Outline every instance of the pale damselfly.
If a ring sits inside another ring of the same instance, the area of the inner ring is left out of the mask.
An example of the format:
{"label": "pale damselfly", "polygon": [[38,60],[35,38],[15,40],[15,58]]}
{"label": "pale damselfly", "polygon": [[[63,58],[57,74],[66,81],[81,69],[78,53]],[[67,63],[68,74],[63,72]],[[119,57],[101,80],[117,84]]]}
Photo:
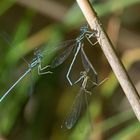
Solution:
{"label": "pale damselfly", "polygon": [[[75,39],[64,42],[64,44],[60,44],[60,49],[64,48],[65,49],[61,54],[54,58],[54,59],[51,64],[51,68],[54,68],[58,66],[64,62],[66,60],[73,50],[75,50],[73,58],[66,75],[66,77],[70,85],[73,85],[74,84],[70,78],[70,73],[76,59],[79,52],[81,51],[82,57],[86,57],[87,60],[87,58],[86,54],[85,54],[83,49],[84,43],[84,39],[86,38],[92,46],[96,44],[98,42],[92,43],[91,38],[92,37],[93,37],[97,36],[97,32],[95,31],[90,31],[88,30],[88,26],[86,25],[87,26],[83,26],[80,30],[80,35]],[[97,80],[97,74],[95,70],[93,69],[95,68],[92,69]],[[88,60],[86,63],[87,63],[90,61]]]}
{"label": "pale damselfly", "polygon": [[35,59],[34,57],[30,64],[28,64],[28,68],[24,74],[9,88],[2,96],[0,99],[0,102],[4,101],[3,100],[11,91],[25,76],[30,72],[31,72],[31,71],[34,67],[38,66],[38,75],[49,74],[50,72],[50,74],[53,72],[49,71],[45,71],[45,72],[43,71],[49,67],[51,66],[48,65],[44,67],[43,68],[41,64],[43,56],[41,53],[42,52],[36,51],[35,55]]}

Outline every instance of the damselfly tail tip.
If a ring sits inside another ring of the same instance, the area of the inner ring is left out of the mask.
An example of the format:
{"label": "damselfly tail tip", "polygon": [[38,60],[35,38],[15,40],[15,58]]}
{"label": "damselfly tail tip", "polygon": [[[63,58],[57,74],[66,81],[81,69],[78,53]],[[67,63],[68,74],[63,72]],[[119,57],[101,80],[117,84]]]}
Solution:
{"label": "damselfly tail tip", "polygon": [[0,99],[0,103],[3,101],[4,97],[3,95]]}
{"label": "damselfly tail tip", "polygon": [[73,126],[75,124],[69,123],[66,121],[65,123],[65,127],[70,130]]}
{"label": "damselfly tail tip", "polygon": [[48,71],[48,74],[52,74],[53,72],[52,71]]}

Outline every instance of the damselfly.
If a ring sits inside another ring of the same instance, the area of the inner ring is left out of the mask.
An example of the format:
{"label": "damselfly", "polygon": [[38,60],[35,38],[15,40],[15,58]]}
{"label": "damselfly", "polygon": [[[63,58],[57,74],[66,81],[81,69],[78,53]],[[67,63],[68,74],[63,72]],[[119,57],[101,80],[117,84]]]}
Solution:
{"label": "damselfly", "polygon": [[[83,26],[80,30],[80,34],[76,39],[68,41],[65,42],[63,48],[66,48],[62,53],[53,60],[51,64],[51,68],[54,68],[58,66],[64,62],[68,57],[72,51],[73,50],[75,49],[76,50],[74,54],[74,56],[70,65],[67,73],[66,76],[67,79],[71,86],[72,85],[75,84],[71,81],[70,77],[70,73],[76,59],[79,52],[81,51],[82,57],[86,57],[87,60],[87,58],[86,54],[85,54],[83,49],[84,43],[84,39],[86,38],[89,42],[91,45],[95,45],[96,43],[93,44],[91,40],[90,41],[91,37],[93,37],[97,36],[97,32],[95,31],[90,31],[88,30],[88,26],[86,25],[87,26]],[[96,76],[97,74],[95,70],[93,70],[95,74]],[[61,46],[60,46],[61,48],[63,47]],[[87,62],[88,64],[88,61]],[[96,77],[97,79],[97,76]]]}
{"label": "damselfly", "polygon": [[92,93],[92,89],[95,87],[100,85],[107,80],[107,78],[102,81],[103,82],[97,83],[92,81],[88,75],[89,74],[85,71],[83,71],[82,73],[81,71],[81,76],[75,83],[82,81],[82,83],[79,91],[75,98],[74,103],[73,101],[72,107],[64,123],[64,124],[67,129],[71,129],[76,123],[78,119],[80,116],[82,108],[86,105],[88,108],[87,92],[90,96]]}
{"label": "damselfly", "polygon": [[[67,129],[71,129],[74,126],[78,119],[81,113],[82,108],[86,105],[88,107],[87,93],[91,95],[92,93],[93,88],[95,88],[95,87],[100,85],[108,79],[109,78],[106,78],[102,81],[99,83],[98,80],[98,76],[96,71],[89,60],[88,59],[83,50],[83,45],[81,48],[81,55],[83,66],[85,70],[86,71],[81,72],[80,75],[79,79],[74,82],[74,84],[76,84],[80,82],[81,82],[80,90],[79,91],[77,95],[76,96],[71,109],[70,112],[67,117],[64,123],[64,124]],[[95,75],[95,80],[91,77],[94,77]]]}
{"label": "damselfly", "polygon": [[53,73],[50,71],[43,71],[46,69],[51,66],[48,65],[44,67],[42,67],[42,63],[41,63],[43,56],[41,53],[42,52],[36,51],[35,54],[35,59],[34,57],[30,64],[28,64],[28,68],[24,74],[9,88],[0,99],[0,102],[4,101],[3,100],[10,92],[24,77],[30,72],[31,72],[31,71],[34,67],[38,66],[38,75],[48,74],[49,73]]}

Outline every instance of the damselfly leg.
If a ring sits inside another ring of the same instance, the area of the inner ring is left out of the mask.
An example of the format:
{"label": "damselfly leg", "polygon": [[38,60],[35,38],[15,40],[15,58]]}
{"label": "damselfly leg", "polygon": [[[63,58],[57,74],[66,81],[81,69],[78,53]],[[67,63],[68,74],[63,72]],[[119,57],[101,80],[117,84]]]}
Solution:
{"label": "damselfly leg", "polygon": [[[38,66],[38,75],[52,74],[52,72],[51,71],[44,71],[44,70],[46,70],[47,68],[50,68],[50,65],[48,65],[43,67],[41,66],[41,64],[39,64],[39,66]],[[44,71],[44,72],[43,72]]]}
{"label": "damselfly leg", "polygon": [[78,46],[73,58],[72,62],[71,62],[70,66],[66,75],[67,80],[68,80],[70,85],[71,85],[72,87],[73,83],[70,78],[70,76],[69,78],[72,67],[73,66],[77,56],[80,50],[82,44],[81,43],[80,41],[78,45]]}
{"label": "damselfly leg", "polygon": [[50,74],[53,72],[49,71],[43,71],[50,67],[50,65],[47,65],[43,67],[42,65],[42,61],[43,55],[40,51],[36,49],[34,53],[35,57],[36,55],[36,60],[38,64],[38,75],[43,75],[51,73]]}

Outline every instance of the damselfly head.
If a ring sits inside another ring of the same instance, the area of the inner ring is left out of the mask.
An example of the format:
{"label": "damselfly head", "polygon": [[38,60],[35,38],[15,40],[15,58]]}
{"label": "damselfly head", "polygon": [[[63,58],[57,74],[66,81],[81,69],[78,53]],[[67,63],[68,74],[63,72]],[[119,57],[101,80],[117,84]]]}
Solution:
{"label": "damselfly head", "polygon": [[88,25],[87,24],[85,25],[80,28],[80,32],[83,33],[87,32],[88,30]]}
{"label": "damselfly head", "polygon": [[41,51],[36,48],[34,51],[34,55],[39,59],[42,59],[43,57],[43,53],[42,55]]}
{"label": "damselfly head", "polygon": [[86,77],[87,76],[87,72],[86,71],[82,71],[81,70],[80,75]]}

